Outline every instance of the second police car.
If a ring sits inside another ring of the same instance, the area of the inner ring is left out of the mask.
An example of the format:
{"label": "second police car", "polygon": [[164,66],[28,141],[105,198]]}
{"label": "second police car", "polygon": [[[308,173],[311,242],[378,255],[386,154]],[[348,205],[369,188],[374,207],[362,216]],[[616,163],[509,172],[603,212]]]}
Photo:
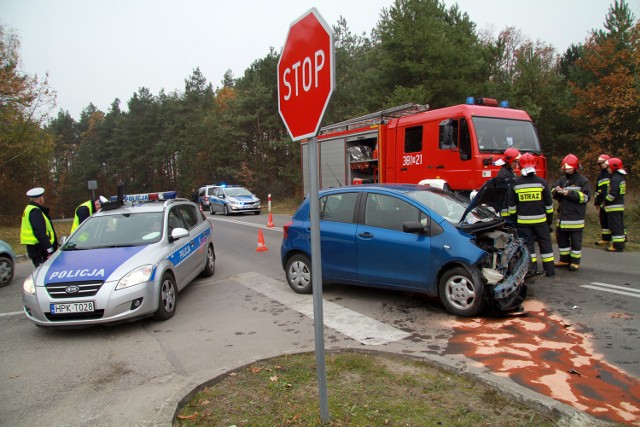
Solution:
{"label": "second police car", "polygon": [[178,292],[200,275],[211,276],[215,270],[215,255],[211,224],[200,211],[197,205],[185,199],[177,199],[175,192],[126,196],[126,204],[116,202],[104,205],[102,210],[84,221],[53,256],[26,278],[23,287],[23,299],[25,314],[39,327],[68,327],[120,322],[150,316],[162,321],[171,318],[176,310]]}

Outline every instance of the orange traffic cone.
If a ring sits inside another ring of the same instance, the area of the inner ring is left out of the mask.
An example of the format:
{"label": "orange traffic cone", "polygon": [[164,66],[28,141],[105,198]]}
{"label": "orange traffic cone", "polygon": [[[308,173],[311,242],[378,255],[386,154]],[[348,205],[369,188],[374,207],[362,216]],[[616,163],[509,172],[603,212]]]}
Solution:
{"label": "orange traffic cone", "polygon": [[256,251],[267,251],[268,249],[265,243],[263,234],[261,229],[259,229],[258,232],[258,245],[256,249]]}
{"label": "orange traffic cone", "polygon": [[273,220],[272,218],[272,214],[273,213],[269,212],[268,217],[268,222],[267,227],[269,228],[273,228],[274,226]]}

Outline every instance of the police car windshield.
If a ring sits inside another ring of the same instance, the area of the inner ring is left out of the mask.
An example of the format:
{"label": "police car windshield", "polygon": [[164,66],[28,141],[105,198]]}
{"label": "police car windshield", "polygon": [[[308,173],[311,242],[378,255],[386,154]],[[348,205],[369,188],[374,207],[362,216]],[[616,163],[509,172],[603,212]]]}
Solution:
{"label": "police car windshield", "polygon": [[250,196],[253,194],[246,189],[241,187],[236,187],[234,188],[227,188],[225,191],[227,195],[231,197],[244,196]]}
{"label": "police car windshield", "polygon": [[111,247],[135,246],[146,245],[157,242],[161,239],[163,227],[163,212],[147,212],[146,213],[118,214],[103,216],[92,216],[82,223],[80,228],[71,236],[61,250],[78,250]]}
{"label": "police car windshield", "polygon": [[538,138],[532,123],[528,121],[485,117],[473,117],[473,122],[480,152],[502,153],[508,148],[513,147],[525,152],[541,153],[540,146]]}

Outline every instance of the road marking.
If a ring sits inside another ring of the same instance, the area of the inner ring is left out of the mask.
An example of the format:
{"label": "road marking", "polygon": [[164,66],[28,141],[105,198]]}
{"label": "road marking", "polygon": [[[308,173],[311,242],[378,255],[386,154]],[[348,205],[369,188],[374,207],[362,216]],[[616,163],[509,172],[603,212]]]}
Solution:
{"label": "road marking", "polygon": [[597,282],[592,282],[588,285],[580,285],[580,287],[590,289],[622,295],[640,298],[640,289],[637,289],[629,287],[624,287],[605,283]]}
{"label": "road marking", "polygon": [[4,317],[15,316],[20,315],[24,313],[23,311],[18,311],[16,312],[0,313],[0,317]]}
{"label": "road marking", "polygon": [[283,231],[281,227],[269,227],[266,225],[252,223],[243,221],[224,218],[212,216],[211,216],[206,219],[217,221],[226,222],[228,222],[242,225],[253,226],[251,227],[261,228],[269,230]]}
{"label": "road marking", "polygon": [[[376,320],[337,304],[323,299],[323,317],[325,326],[329,327],[344,334],[365,345],[379,345],[403,339],[409,336],[407,332],[394,328]],[[311,295],[305,295],[297,294],[286,285],[281,282],[258,273],[244,273],[230,278],[272,299],[277,301],[306,316],[313,319],[313,300]]]}

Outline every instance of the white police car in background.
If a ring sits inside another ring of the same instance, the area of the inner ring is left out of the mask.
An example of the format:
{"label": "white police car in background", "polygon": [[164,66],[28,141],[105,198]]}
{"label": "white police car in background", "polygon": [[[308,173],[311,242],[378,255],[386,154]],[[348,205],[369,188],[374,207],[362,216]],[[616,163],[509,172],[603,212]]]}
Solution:
{"label": "white police car in background", "polygon": [[253,213],[257,215],[261,213],[261,204],[260,199],[244,187],[233,185],[229,186],[223,185],[214,189],[213,194],[209,196],[209,212],[213,215],[218,212],[228,215],[235,213]]}
{"label": "white police car in background", "polygon": [[175,199],[175,192],[126,196],[124,206],[117,202],[103,205],[103,209],[83,222],[58,251],[26,279],[23,286],[23,300],[26,316],[38,326],[49,327],[68,327],[121,322],[148,316],[161,320],[170,319],[175,314],[178,293],[199,275],[212,276],[215,270],[215,256],[211,225],[196,204],[184,199]]}

